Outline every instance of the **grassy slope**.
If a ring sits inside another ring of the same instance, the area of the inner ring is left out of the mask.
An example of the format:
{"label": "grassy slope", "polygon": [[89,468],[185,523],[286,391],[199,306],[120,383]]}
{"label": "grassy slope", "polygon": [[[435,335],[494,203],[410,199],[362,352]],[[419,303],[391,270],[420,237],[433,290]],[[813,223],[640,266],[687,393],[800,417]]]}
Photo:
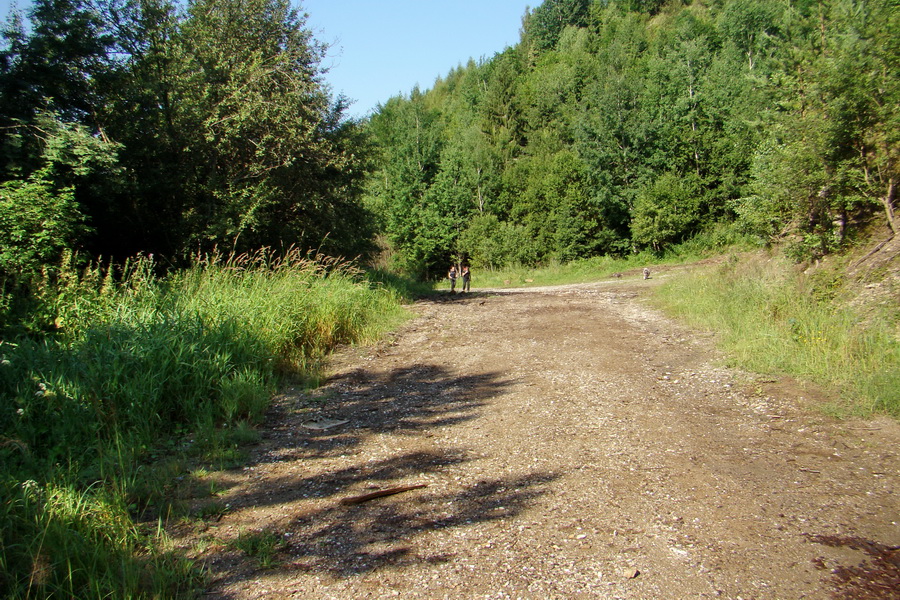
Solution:
{"label": "grassy slope", "polygon": [[696,326],[715,331],[720,344],[734,365],[751,371],[770,374],[784,374],[815,383],[834,393],[835,403],[821,408],[839,416],[851,414],[865,416],[883,412],[900,419],[900,327],[897,278],[888,271],[877,273],[871,271],[852,273],[848,266],[857,259],[844,257],[804,270],[776,256],[757,254],[692,272],[661,287],[657,298],[666,310]]}

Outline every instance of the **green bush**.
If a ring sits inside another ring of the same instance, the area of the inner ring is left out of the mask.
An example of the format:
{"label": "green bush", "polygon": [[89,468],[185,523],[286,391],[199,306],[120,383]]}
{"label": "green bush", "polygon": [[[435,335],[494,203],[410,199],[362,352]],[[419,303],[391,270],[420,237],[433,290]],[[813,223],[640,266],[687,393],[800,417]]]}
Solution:
{"label": "green bush", "polygon": [[57,263],[63,250],[72,247],[73,243],[88,230],[83,224],[84,218],[79,209],[71,187],[57,192],[50,183],[36,176],[26,181],[10,181],[0,185],[0,275],[18,275],[41,272],[43,265]]}
{"label": "green bush", "polygon": [[666,247],[685,239],[695,232],[700,217],[701,187],[697,177],[679,176],[673,173],[665,173],[639,191],[633,210],[631,225],[632,239],[639,247],[650,248],[659,253]]}

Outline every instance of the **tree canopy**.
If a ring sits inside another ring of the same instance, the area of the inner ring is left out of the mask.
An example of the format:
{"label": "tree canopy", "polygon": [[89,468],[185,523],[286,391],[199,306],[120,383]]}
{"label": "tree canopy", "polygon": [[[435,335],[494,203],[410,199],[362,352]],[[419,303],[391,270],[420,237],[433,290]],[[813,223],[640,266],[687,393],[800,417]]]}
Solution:
{"label": "tree canopy", "polygon": [[454,68],[430,88],[389,99],[365,122],[345,118],[346,103],[323,83],[323,46],[310,35],[303,12],[286,0],[37,0],[25,16],[13,15],[2,31],[0,55],[0,218],[5,223],[2,274],[38,267],[69,249],[122,258],[138,252],[163,254],[172,261],[198,250],[301,246],[350,257],[370,252],[377,233],[394,251],[401,267],[420,275],[443,272],[447,260],[469,260],[476,266],[497,267],[647,250],[661,252],[699,233],[722,227],[764,240],[787,239],[798,259],[835,251],[869,222],[895,232],[900,121],[900,54],[897,0],[546,0],[524,14],[520,41],[489,59]]}
{"label": "tree canopy", "polygon": [[[323,48],[304,25],[306,17],[287,0],[193,0],[182,5],[166,0],[36,0],[25,20],[17,14],[5,25],[0,63],[0,147],[3,153],[4,202],[14,202],[27,212],[60,210],[59,219],[71,222],[63,245],[100,255],[124,257],[139,252],[163,254],[176,263],[184,254],[220,247],[237,250],[297,245],[347,256],[365,253],[371,245],[372,221],[359,203],[366,152],[358,123],[345,119],[343,97],[334,98],[322,78]],[[58,193],[57,203],[37,200]],[[46,250],[63,243],[59,237]]]}
{"label": "tree canopy", "polygon": [[[728,227],[763,241],[787,239],[798,259],[833,252],[868,221],[897,230],[893,214],[897,183],[900,60],[896,32],[899,11],[895,0],[823,0],[815,3],[780,0],[682,0],[645,2],[630,0],[547,0],[525,14],[520,42],[490,59],[455,69],[428,90],[390,99],[372,116],[367,128],[380,155],[367,186],[367,205],[382,216],[381,223],[405,267],[415,273],[441,273],[447,260],[466,259],[483,268],[649,250],[659,252],[711,228]],[[400,156],[421,158],[402,170]]]}

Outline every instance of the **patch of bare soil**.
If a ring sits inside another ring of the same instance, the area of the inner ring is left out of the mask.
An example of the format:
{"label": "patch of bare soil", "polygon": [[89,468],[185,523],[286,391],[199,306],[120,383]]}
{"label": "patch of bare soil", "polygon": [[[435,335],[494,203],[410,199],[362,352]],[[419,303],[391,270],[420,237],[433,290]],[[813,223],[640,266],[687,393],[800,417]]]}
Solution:
{"label": "patch of bare soil", "polygon": [[[373,347],[344,350],[334,357],[326,386],[310,394],[288,391],[276,401],[250,465],[213,475],[227,510],[222,517],[183,530],[179,543],[196,546],[213,579],[207,597],[240,599],[499,598],[699,598],[764,599],[899,598],[900,502],[897,498],[900,426],[892,420],[835,421],[809,410],[816,400],[794,382],[757,378],[723,367],[709,336],[687,330],[648,307],[641,299],[656,281],[624,278],[614,282],[535,289],[479,291],[418,302],[413,309],[418,316],[389,340]],[[279,541],[270,567],[235,548],[230,541],[262,532]]]}

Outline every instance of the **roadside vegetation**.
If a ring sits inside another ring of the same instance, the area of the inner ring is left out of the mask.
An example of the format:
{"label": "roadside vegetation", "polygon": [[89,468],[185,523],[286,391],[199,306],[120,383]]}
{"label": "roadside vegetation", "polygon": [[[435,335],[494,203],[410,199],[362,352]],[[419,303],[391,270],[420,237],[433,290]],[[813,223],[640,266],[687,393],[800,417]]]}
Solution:
{"label": "roadside vegetation", "polygon": [[722,264],[692,271],[671,279],[658,291],[658,297],[667,310],[694,325],[716,332],[718,340],[733,365],[758,373],[789,375],[833,391],[838,399],[834,404],[822,408],[838,416],[887,414],[900,419],[900,313],[895,299],[886,303],[867,302],[864,296],[867,282],[849,280],[844,277],[845,259],[804,272],[780,256],[767,253],[742,259],[735,256]]}
{"label": "roadside vegetation", "polygon": [[162,524],[171,517],[186,517],[171,488],[176,478],[195,483],[203,478],[188,466],[205,463],[220,469],[242,459],[241,445],[256,439],[253,427],[261,419],[277,386],[286,377],[315,379],[321,359],[334,345],[360,342],[374,337],[404,317],[399,294],[384,285],[371,283],[349,264],[294,252],[281,257],[264,252],[236,257],[200,257],[191,268],[163,277],[155,277],[152,259],[132,260],[115,279],[110,269],[95,266],[79,271],[66,264],[52,280],[41,282],[39,300],[54,332],[6,337],[0,344],[0,489],[0,589],[4,598],[192,597],[203,576],[168,546]]}

